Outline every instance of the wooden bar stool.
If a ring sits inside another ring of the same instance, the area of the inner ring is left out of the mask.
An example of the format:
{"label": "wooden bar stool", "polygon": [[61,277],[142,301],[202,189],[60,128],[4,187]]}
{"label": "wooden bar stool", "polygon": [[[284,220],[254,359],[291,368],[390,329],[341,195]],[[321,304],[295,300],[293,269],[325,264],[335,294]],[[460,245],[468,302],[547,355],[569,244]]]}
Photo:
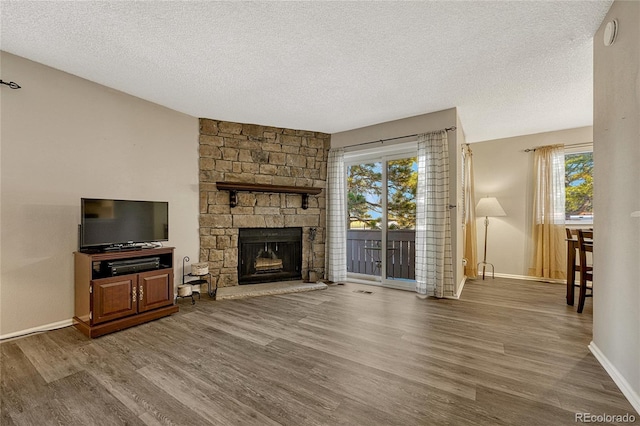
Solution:
{"label": "wooden bar stool", "polygon": [[[593,255],[593,231],[578,230],[578,246],[580,262],[580,285],[579,298],[577,312],[582,313],[586,297],[593,297],[593,273],[592,258],[591,260],[591,264],[588,264],[587,253],[592,253],[591,258]],[[587,287],[587,281],[591,282],[591,286]]]}
{"label": "wooden bar stool", "polygon": [[567,285],[566,294],[567,304],[573,306],[574,304],[575,292],[575,288],[580,286],[575,283],[576,265],[576,251],[578,251],[577,229],[564,228],[566,229],[567,255]]}

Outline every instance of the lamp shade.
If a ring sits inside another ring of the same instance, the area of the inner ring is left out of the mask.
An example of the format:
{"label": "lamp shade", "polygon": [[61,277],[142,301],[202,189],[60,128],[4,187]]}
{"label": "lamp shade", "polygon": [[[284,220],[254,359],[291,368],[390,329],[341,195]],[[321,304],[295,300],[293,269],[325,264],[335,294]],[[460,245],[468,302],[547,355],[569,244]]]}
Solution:
{"label": "lamp shade", "polygon": [[479,216],[492,217],[507,216],[504,210],[498,201],[495,197],[484,197],[486,198],[481,198],[476,207],[476,215]]}

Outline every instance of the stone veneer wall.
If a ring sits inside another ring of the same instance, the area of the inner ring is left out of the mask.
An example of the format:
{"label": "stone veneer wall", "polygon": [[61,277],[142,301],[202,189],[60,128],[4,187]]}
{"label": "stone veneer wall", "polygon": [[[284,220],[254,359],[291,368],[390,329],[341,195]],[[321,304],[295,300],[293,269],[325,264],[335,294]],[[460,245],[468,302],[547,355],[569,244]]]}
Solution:
{"label": "stone veneer wall", "polygon": [[238,192],[238,204],[233,209],[229,205],[229,191],[218,191],[215,182],[220,181],[296,186],[326,187],[327,158],[330,145],[330,135],[322,133],[204,119],[200,119],[199,159],[200,223],[200,261],[207,261],[214,280],[220,287],[238,285],[237,267],[238,263],[238,228],[264,228],[303,227],[303,248],[302,277],[308,278],[309,240],[309,229],[316,228],[317,232],[313,245],[313,269],[320,278],[324,276],[324,252],[326,216],[324,190],[317,196],[309,195],[309,209],[301,209],[302,196],[298,194],[260,193]]}

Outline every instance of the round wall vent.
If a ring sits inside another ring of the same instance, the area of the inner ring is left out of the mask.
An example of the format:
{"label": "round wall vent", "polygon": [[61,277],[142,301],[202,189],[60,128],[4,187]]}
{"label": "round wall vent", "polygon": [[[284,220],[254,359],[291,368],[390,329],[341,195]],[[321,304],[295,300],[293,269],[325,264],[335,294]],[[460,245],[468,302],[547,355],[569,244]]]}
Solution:
{"label": "round wall vent", "polygon": [[606,24],[604,31],[604,46],[611,46],[615,42],[617,34],[618,28],[618,22],[614,19]]}

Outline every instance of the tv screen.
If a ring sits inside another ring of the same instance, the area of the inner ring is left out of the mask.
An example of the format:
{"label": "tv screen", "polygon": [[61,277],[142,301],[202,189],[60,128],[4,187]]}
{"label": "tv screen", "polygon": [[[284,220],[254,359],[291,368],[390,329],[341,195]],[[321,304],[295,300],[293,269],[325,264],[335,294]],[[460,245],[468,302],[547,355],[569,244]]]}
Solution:
{"label": "tv screen", "polygon": [[98,247],[127,244],[143,243],[168,240],[168,202],[97,199],[81,198],[81,229],[80,248],[91,247]]}

